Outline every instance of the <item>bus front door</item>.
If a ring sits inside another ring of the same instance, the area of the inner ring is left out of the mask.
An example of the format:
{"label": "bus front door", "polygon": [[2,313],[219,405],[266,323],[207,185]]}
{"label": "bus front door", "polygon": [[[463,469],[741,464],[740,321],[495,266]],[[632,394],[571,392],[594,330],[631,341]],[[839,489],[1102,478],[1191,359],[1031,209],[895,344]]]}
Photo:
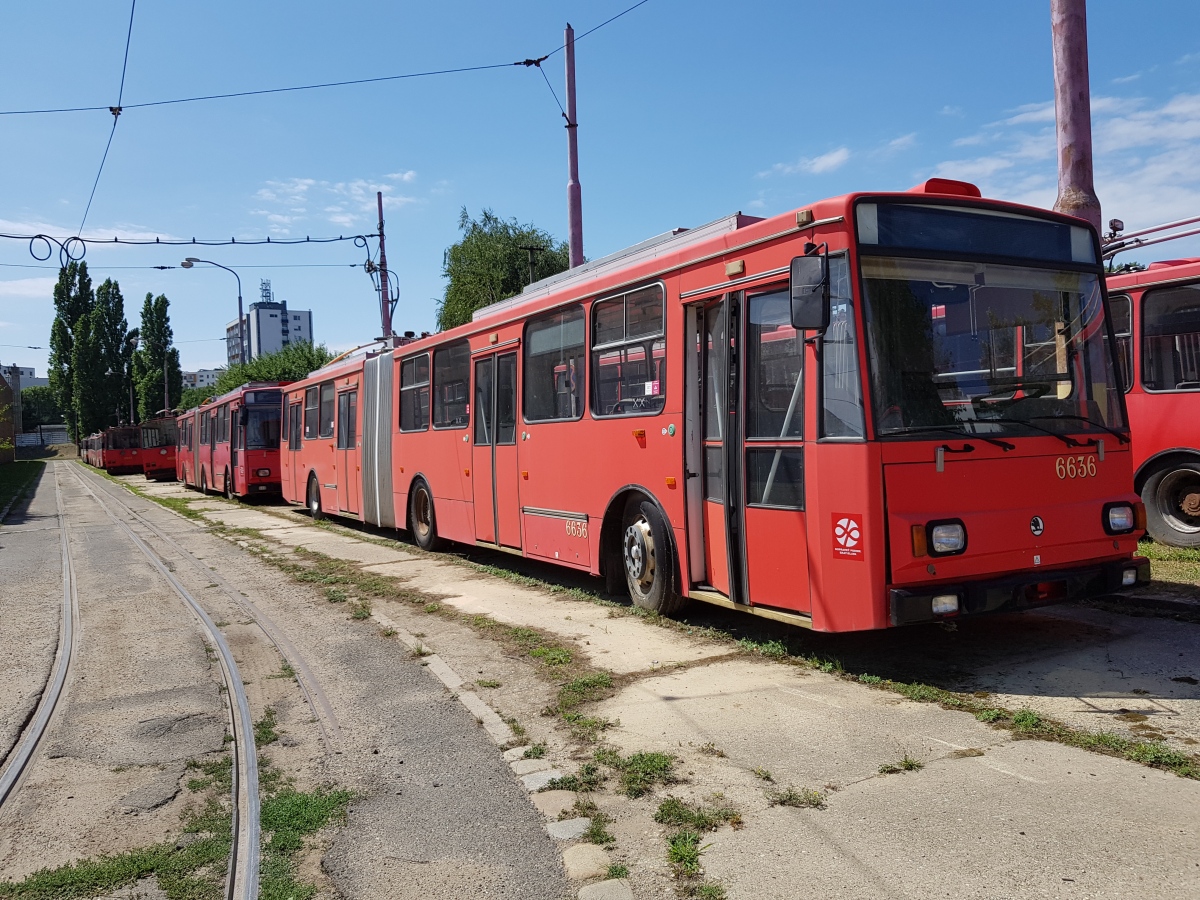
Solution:
{"label": "bus front door", "polygon": [[791,327],[789,291],[785,288],[758,292],[735,292],[710,305],[689,309],[690,345],[698,348],[687,406],[689,439],[695,447],[688,469],[700,477],[699,509],[689,522],[689,533],[702,532],[703,555],[697,547],[689,559],[694,581],[740,603],[806,613],[810,611],[804,481],[804,335]]}
{"label": "bus front door", "polygon": [[475,374],[472,477],[476,540],[512,548],[521,548],[516,439],[517,353],[507,353],[475,359]]}
{"label": "bus front door", "polygon": [[338,393],[337,404],[337,435],[336,444],[339,470],[338,485],[339,510],[356,515],[359,511],[360,473],[360,453],[357,435],[357,389]]}

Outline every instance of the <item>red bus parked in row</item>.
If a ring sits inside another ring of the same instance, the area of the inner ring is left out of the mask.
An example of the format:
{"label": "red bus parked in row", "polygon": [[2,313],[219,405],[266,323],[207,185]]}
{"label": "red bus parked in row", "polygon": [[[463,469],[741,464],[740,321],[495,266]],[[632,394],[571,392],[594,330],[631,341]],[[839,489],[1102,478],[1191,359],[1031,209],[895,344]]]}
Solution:
{"label": "red bus parked in row", "polygon": [[181,414],[177,420],[178,432],[176,462],[177,477],[183,483],[207,493],[211,490],[221,491],[228,498],[266,495],[280,492],[280,436],[281,386],[287,382],[246,384]]}
{"label": "red bus parked in row", "polygon": [[139,426],[117,426],[85,438],[82,444],[82,454],[84,461],[96,468],[101,468],[110,474],[142,473],[143,469],[142,457],[139,452],[141,445],[141,431]]}
{"label": "red bus parked in row", "polygon": [[156,480],[174,480],[176,476],[176,459],[177,427],[174,414],[164,411],[154,418],[143,422],[141,426],[141,437],[143,472],[147,479]]}
{"label": "red bus parked in row", "polygon": [[1151,263],[1147,269],[1108,277],[1107,282],[1121,374],[1133,434],[1134,487],[1146,505],[1148,533],[1162,543],[1182,547],[1200,547],[1200,421],[1193,419],[1200,407],[1200,258]]}
{"label": "red bus parked in row", "polygon": [[670,615],[692,598],[828,632],[872,629],[1106,594],[1149,581],[1149,563],[1135,554],[1145,515],[1133,486],[1129,429],[1117,372],[1098,236],[1082,220],[983,198],[972,184],[934,179],[904,194],[850,194],[767,220],[739,215],[654,239],[532,285],[517,297],[481,309],[469,324],[401,346],[341,360],[285,388],[283,496],[319,515],[331,513],[410,531],[423,549],[447,540],[503,550],[603,575],[611,591],[624,585],[637,605]]}

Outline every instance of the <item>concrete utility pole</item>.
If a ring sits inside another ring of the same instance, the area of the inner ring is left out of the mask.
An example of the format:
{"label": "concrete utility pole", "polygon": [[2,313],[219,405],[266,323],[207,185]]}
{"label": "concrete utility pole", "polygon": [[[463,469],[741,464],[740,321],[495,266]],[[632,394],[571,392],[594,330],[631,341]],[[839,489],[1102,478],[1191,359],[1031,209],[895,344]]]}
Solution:
{"label": "concrete utility pole", "polygon": [[576,103],[574,36],[573,29],[568,22],[565,32],[566,112],[568,137],[569,173],[568,189],[569,247],[569,267],[575,268],[584,262],[582,228],[581,193],[578,170],[578,145]]}
{"label": "concrete utility pole", "polygon": [[1086,0],[1051,0],[1051,9],[1059,188],[1054,210],[1088,220],[1101,233],[1101,204],[1094,191],[1086,15]]}
{"label": "concrete utility pole", "polygon": [[378,214],[378,230],[380,246],[380,260],[379,264],[380,278],[380,292],[382,336],[385,341],[389,340],[392,334],[392,314],[390,298],[390,286],[388,282],[388,272],[386,258],[384,234],[384,222],[382,194],[380,190],[377,194]]}

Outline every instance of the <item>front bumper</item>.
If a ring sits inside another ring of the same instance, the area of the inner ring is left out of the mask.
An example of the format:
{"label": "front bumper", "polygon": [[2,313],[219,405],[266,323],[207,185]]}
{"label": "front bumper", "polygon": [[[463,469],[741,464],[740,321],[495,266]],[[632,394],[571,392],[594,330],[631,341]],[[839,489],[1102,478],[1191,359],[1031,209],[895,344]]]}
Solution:
{"label": "front bumper", "polygon": [[[1126,560],[1080,567],[1021,573],[992,580],[937,584],[904,589],[894,588],[889,590],[890,621],[893,626],[942,620],[990,612],[1019,610],[1112,594],[1150,583],[1150,562],[1142,556]],[[932,611],[933,598],[952,594],[958,596],[957,612],[939,615]],[[1136,569],[1136,579],[1133,585],[1122,585],[1123,572]]]}

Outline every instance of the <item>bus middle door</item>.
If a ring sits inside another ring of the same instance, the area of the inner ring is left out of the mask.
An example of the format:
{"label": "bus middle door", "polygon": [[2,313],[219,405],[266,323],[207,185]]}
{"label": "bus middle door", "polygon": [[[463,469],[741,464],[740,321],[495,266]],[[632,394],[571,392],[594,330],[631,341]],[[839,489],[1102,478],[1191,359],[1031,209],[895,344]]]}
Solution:
{"label": "bus middle door", "polygon": [[472,477],[476,536],[478,541],[514,548],[521,547],[520,508],[518,495],[516,434],[517,356],[514,352],[475,359],[475,380]]}
{"label": "bus middle door", "polygon": [[699,463],[703,498],[701,515],[692,523],[703,530],[704,566],[692,565],[694,570],[707,572],[707,584],[736,602],[809,613],[810,603],[803,461],[804,335],[790,326],[790,293],[786,288],[747,294],[735,291],[716,303],[697,310],[693,326],[698,332],[697,396],[687,409],[701,416]]}
{"label": "bus middle door", "polygon": [[360,475],[361,470],[359,445],[357,438],[357,405],[358,390],[339,392],[337,399],[337,436],[336,445],[340,475],[338,479],[338,491],[339,507],[341,511],[357,515],[359,511]]}

